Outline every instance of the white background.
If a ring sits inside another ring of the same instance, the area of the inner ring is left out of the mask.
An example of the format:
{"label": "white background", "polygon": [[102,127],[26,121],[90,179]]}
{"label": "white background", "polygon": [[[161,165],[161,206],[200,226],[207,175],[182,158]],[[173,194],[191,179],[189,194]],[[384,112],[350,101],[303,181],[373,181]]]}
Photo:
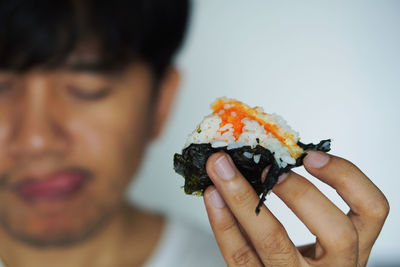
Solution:
{"label": "white background", "polygon": [[[400,178],[397,167],[400,163],[399,153],[400,109],[400,1],[290,1],[196,0],[194,4],[190,30],[185,47],[178,58],[178,63],[183,75],[182,86],[164,135],[150,148],[144,165],[129,193],[129,197],[144,206],[184,218],[210,231],[202,198],[185,195],[182,189],[183,179],[173,171],[173,154],[180,151],[187,136],[210,110],[209,105],[216,97],[225,96],[239,99],[251,105],[263,106],[267,112],[275,112],[283,116],[295,130],[299,131],[303,142],[315,142],[327,138],[333,138],[332,153],[347,158],[359,166],[383,191],[391,203],[391,212],[371,255],[371,265],[384,261],[400,262],[399,244],[400,236]],[[313,237],[302,224],[277,197],[272,194],[268,198],[266,204],[282,222],[297,245],[313,241]],[[344,211],[349,210],[332,189],[306,174],[303,168],[296,170],[310,179]]]}

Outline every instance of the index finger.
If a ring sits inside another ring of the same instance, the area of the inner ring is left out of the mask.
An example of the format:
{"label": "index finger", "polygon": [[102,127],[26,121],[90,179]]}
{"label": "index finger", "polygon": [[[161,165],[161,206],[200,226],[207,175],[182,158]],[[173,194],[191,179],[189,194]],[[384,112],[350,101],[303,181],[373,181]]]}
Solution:
{"label": "index finger", "polygon": [[254,210],[259,201],[259,197],[249,183],[238,171],[229,155],[220,152],[211,155],[207,161],[207,173],[222,196],[234,216],[247,234],[263,263],[267,265],[281,266],[288,263],[296,266],[301,257],[296,248],[289,238],[287,233],[283,226],[269,210],[263,205],[260,212],[257,216]]}

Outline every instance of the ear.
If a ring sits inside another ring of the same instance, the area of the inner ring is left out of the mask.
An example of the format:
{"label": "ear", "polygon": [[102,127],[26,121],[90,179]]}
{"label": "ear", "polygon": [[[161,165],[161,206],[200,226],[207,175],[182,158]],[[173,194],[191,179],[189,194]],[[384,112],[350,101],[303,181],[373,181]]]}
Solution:
{"label": "ear", "polygon": [[166,122],[176,95],[180,81],[180,74],[178,70],[177,70],[175,66],[171,66],[167,71],[164,76],[159,86],[160,86],[157,98],[155,103],[156,107],[154,116],[153,125],[152,139],[155,139],[160,136]]}

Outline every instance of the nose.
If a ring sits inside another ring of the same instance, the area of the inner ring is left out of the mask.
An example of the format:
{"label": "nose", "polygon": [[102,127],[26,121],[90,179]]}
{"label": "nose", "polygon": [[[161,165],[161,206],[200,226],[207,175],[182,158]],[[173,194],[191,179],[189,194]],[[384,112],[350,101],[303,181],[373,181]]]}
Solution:
{"label": "nose", "polygon": [[39,76],[36,76],[27,80],[24,84],[24,92],[18,100],[15,106],[14,118],[12,122],[12,127],[10,145],[10,152],[14,157],[31,159],[36,158],[60,156],[64,153],[67,147],[66,136],[62,129],[62,120],[56,116],[61,113],[56,107],[51,92],[53,89],[47,79]]}

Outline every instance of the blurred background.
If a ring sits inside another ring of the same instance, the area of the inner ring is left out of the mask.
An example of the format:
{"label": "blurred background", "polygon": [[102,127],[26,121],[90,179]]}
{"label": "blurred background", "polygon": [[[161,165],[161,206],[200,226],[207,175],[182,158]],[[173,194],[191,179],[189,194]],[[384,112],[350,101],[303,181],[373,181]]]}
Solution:
{"label": "blurred background", "polygon": [[[327,138],[333,138],[332,153],[347,158],[360,167],[386,195],[391,205],[391,212],[371,254],[370,266],[400,266],[399,232],[400,220],[400,178],[397,172],[399,163],[400,102],[400,1],[381,0],[369,1],[277,1],[255,0],[250,1],[234,0],[198,0],[193,2],[192,19],[186,44],[177,61],[183,76],[182,86],[169,122],[163,136],[153,144],[147,154],[147,158],[128,196],[133,201],[148,208],[181,218],[211,232],[202,199],[198,197],[185,195],[181,187],[185,181],[173,171],[173,154],[181,151],[187,136],[210,110],[209,105],[217,97],[226,96],[239,99],[252,106],[262,106],[268,112],[275,112],[283,116],[300,135],[303,142],[315,142]],[[296,245],[313,242],[314,238],[305,227],[275,195],[269,194],[266,204],[282,222]],[[304,169],[298,167],[297,172],[307,177],[344,211],[349,210],[334,190],[307,174]]]}

